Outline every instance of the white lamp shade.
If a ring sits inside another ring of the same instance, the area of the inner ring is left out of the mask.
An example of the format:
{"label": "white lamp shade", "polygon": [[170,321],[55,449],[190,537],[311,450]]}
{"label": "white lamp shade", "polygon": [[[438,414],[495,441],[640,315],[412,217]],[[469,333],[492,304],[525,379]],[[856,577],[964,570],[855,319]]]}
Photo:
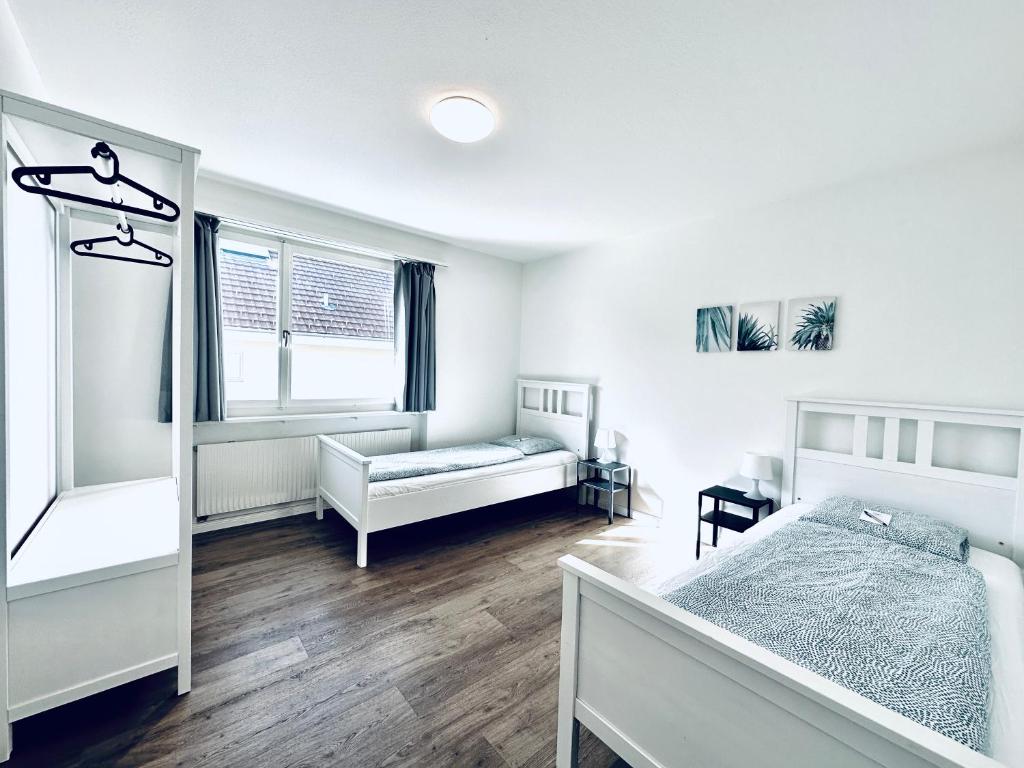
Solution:
{"label": "white lamp shade", "polygon": [[616,444],[615,434],[614,430],[603,428],[599,428],[596,433],[594,446],[598,448],[605,449],[614,448]]}
{"label": "white lamp shade", "polygon": [[771,457],[748,452],[744,454],[741,466],[740,473],[743,477],[758,480],[769,480],[773,478]]}
{"label": "white lamp shade", "polygon": [[616,461],[616,455],[615,450],[616,442],[615,431],[607,428],[600,428],[596,431],[595,440],[595,447],[599,448],[601,452],[597,460],[603,463],[611,463]]}

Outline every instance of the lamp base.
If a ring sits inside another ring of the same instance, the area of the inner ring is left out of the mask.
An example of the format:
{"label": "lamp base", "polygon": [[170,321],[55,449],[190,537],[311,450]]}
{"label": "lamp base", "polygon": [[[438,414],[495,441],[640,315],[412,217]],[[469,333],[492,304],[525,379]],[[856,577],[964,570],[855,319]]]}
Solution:
{"label": "lamp base", "polygon": [[602,450],[601,454],[597,459],[598,462],[605,464],[616,463],[617,459],[614,450],[606,448]]}
{"label": "lamp base", "polygon": [[760,481],[755,478],[752,482],[752,486],[750,490],[744,494],[744,497],[753,500],[763,501],[768,498],[761,492],[759,487]]}

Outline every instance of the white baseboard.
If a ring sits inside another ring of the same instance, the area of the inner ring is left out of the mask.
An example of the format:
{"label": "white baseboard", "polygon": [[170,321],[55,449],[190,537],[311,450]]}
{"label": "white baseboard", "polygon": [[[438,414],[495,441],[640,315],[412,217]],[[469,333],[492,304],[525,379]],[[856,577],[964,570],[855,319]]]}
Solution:
{"label": "white baseboard", "polygon": [[[658,528],[662,527],[663,520],[660,516],[656,515],[645,509],[639,509],[633,506],[632,513],[632,518],[643,523],[643,524],[653,526]],[[625,506],[616,505],[614,509],[614,514],[628,517]]]}
{"label": "white baseboard", "polygon": [[38,698],[9,706],[9,720],[13,722],[71,702],[149,675],[175,667],[178,662],[178,654],[174,653],[110,674],[81,683]]}
{"label": "white baseboard", "polygon": [[[638,514],[651,521],[662,521],[662,515],[655,512],[646,505],[642,496],[637,492],[637,488],[634,487],[633,491],[632,506],[632,511],[635,518]],[[599,507],[606,514],[607,512],[607,492],[595,491],[593,492]],[[613,510],[614,514],[621,516],[628,517],[627,508],[625,504],[615,503]],[[581,492],[579,486],[575,486],[574,490],[577,494],[578,499]],[[626,497],[620,493],[617,497],[622,500]]]}
{"label": "white baseboard", "polygon": [[193,523],[192,530],[193,535],[293,516],[308,513],[315,511],[315,504],[313,498],[289,503],[254,509],[208,518],[203,521],[197,521]]}

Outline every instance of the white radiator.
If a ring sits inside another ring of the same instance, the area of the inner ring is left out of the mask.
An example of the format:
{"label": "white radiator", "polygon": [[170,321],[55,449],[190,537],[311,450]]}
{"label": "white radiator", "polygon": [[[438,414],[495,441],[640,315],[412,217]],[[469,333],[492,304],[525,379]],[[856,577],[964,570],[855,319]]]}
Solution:
{"label": "white radiator", "polygon": [[[198,445],[197,451],[195,515],[201,518],[311,499],[315,493],[315,464],[316,436]],[[388,430],[335,434],[332,438],[366,456],[409,451],[411,447],[411,430],[406,428]]]}

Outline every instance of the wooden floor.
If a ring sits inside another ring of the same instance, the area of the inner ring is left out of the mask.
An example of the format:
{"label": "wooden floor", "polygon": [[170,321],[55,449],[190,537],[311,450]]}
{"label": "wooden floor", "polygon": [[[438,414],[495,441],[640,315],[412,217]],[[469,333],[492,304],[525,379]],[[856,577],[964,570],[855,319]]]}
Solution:
{"label": "wooden floor", "polygon": [[[355,532],[332,513],[320,524],[309,515],[197,537],[194,544],[193,692],[175,697],[173,670],[14,724],[14,766],[141,766],[272,767],[297,766],[458,766],[533,767],[554,765],[561,576],[554,561],[568,551],[626,576],[644,571],[630,525],[605,526],[600,515],[577,511],[569,495],[558,492],[370,536],[370,568],[354,567]],[[625,766],[592,735],[582,735],[583,766]]]}

